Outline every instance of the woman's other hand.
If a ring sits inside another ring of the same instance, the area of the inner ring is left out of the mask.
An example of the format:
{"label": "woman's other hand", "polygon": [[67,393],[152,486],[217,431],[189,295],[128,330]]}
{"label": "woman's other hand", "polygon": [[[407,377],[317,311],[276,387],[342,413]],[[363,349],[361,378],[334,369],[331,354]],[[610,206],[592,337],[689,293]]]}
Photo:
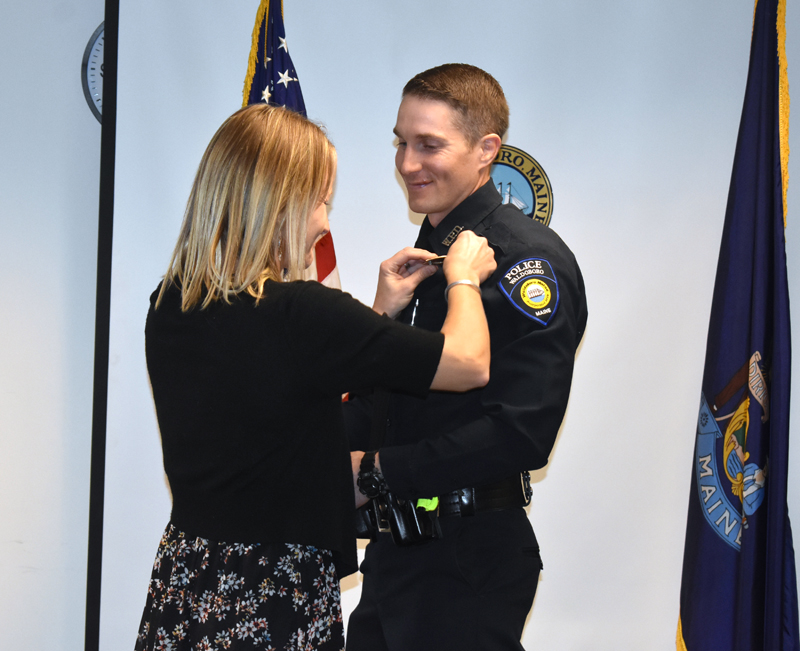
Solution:
{"label": "woman's other hand", "polygon": [[494,257],[494,252],[488,245],[486,238],[476,235],[471,231],[462,231],[450,248],[444,262],[444,270],[448,283],[460,280],[470,280],[478,285],[483,282],[496,270],[496,263]]}
{"label": "woman's other hand", "polygon": [[[449,250],[444,262],[444,270],[449,289],[446,293],[448,312],[441,330],[446,338],[437,371],[430,388],[436,390],[465,391],[486,385],[489,380],[491,353],[488,327],[482,303],[482,295],[478,285],[486,280],[496,268],[493,251],[485,238],[477,236],[472,231],[464,231],[458,237]],[[456,281],[467,281],[466,285]]]}
{"label": "woman's other hand", "polygon": [[373,310],[380,314],[386,314],[393,319],[409,303],[417,286],[424,280],[436,272],[437,267],[424,263],[435,255],[429,252],[421,249],[406,247],[387,260],[381,263],[380,268],[378,286],[373,306]]}

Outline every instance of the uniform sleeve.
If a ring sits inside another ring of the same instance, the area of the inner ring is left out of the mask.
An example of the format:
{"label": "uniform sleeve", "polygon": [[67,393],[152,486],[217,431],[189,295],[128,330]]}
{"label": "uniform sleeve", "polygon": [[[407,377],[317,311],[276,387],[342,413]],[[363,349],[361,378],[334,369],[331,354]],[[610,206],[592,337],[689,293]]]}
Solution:
{"label": "uniform sleeve", "polygon": [[[573,283],[565,283],[564,290],[568,295],[552,322],[545,327],[530,322],[518,336],[497,350],[493,341],[490,383],[480,392],[477,416],[466,423],[415,443],[381,448],[381,466],[390,488],[400,497],[413,498],[439,495],[462,487],[479,485],[499,480],[522,471],[540,468],[546,464],[566,411],[572,380],[575,352],[585,327],[586,305],[582,279],[579,270]],[[527,319],[521,314],[509,313],[508,319]]]}
{"label": "uniform sleeve", "polygon": [[423,331],[398,323],[386,316],[381,316],[346,293],[312,282],[300,282],[286,302],[286,341],[301,364],[308,389],[323,394],[337,394],[379,387],[425,398],[438,366],[445,339],[441,333]]}

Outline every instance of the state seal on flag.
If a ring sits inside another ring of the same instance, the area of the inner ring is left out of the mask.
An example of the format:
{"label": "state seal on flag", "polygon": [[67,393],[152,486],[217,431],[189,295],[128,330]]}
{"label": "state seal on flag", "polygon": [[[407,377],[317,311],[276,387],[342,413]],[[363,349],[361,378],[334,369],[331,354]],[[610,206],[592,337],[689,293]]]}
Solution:
{"label": "state seal on flag", "polygon": [[756,351],[711,403],[702,394],[697,429],[695,464],[699,504],[707,524],[733,549],[740,551],[744,530],[749,528],[748,518],[754,515],[763,502],[767,486],[768,462],[766,458],[759,460],[761,426],[769,420],[769,395],[766,375],[761,366],[761,353]]}
{"label": "state seal on flag", "polygon": [[491,170],[491,178],[501,195],[505,204],[512,204],[519,208],[523,213],[546,226],[549,225],[553,208],[553,192],[549,179],[541,166],[532,156],[520,149],[509,145],[502,145]]}

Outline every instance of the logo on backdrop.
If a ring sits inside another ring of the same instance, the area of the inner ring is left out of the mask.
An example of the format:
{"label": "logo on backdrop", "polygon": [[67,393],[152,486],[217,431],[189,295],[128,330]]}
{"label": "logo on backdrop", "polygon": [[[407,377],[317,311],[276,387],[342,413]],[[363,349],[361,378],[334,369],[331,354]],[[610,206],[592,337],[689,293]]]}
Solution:
{"label": "logo on backdrop", "polygon": [[511,203],[520,209],[523,213],[546,226],[549,225],[553,208],[553,194],[550,182],[541,165],[531,156],[520,149],[503,144],[492,167],[491,177],[502,197],[505,204]]}
{"label": "logo on backdrop", "polygon": [[[737,551],[741,548],[742,533],[748,526],[748,517],[755,513],[764,500],[768,469],[768,461],[762,469],[751,458],[747,441],[752,416],[765,424],[769,418],[769,400],[767,383],[761,363],[761,355],[757,350],[748,361],[734,376],[728,384],[714,399],[710,406],[705,396],[701,394],[701,403],[697,427],[696,470],[700,506],[707,523],[723,540]],[[721,415],[722,408],[731,410]]]}

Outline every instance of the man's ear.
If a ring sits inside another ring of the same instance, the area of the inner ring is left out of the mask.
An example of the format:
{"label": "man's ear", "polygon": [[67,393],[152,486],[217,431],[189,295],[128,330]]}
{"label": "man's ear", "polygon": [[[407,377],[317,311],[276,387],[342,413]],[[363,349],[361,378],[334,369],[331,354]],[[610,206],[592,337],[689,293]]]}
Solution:
{"label": "man's ear", "polygon": [[479,140],[478,145],[480,152],[480,158],[481,168],[491,166],[501,147],[502,143],[501,138],[496,134],[488,134]]}

